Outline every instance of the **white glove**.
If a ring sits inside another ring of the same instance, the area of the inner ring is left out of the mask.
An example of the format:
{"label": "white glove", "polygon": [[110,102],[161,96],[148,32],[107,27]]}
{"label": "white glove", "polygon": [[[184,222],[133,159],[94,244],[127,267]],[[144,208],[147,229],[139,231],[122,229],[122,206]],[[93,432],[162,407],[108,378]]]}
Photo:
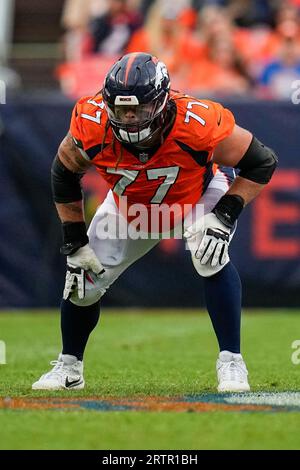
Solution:
{"label": "white glove", "polygon": [[105,271],[102,265],[93,250],[92,250],[87,243],[86,245],[80,248],[72,255],[67,256],[67,270],[64,290],[63,295],[63,299],[68,299],[76,287],[78,291],[78,298],[83,299],[85,295],[85,271],[91,270],[100,277],[103,277]]}
{"label": "white glove", "polygon": [[213,267],[224,265],[229,259],[228,250],[230,239],[230,228],[224,225],[217,217],[214,213],[208,213],[202,217],[190,227],[186,229],[184,236],[187,240],[191,249],[193,256],[198,260],[200,260],[200,264],[203,265],[209,264]]}

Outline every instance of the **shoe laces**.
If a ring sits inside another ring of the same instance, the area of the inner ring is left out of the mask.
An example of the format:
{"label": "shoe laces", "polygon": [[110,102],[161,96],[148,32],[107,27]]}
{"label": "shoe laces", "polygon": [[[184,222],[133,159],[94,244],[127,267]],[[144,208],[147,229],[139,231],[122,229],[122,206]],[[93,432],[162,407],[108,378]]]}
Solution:
{"label": "shoe laces", "polygon": [[49,376],[51,376],[50,375],[54,377],[61,376],[63,371],[63,369],[65,365],[63,361],[55,360],[54,360],[50,362],[50,365],[54,366],[51,371],[46,375]]}
{"label": "shoe laces", "polygon": [[222,380],[227,381],[242,381],[246,380],[247,372],[246,368],[243,362],[239,361],[230,361],[228,362],[224,362],[219,369],[219,371],[222,377]]}

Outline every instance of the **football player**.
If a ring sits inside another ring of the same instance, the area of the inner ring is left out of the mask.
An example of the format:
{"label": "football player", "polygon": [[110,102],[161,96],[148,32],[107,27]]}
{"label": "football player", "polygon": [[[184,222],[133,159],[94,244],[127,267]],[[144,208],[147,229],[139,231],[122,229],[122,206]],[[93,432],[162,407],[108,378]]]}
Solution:
{"label": "football player", "polygon": [[[62,350],[50,371],[33,384],[32,389],[39,390],[79,389],[84,388],[83,355],[90,334],[98,322],[101,297],[120,274],[159,242],[159,237],[138,237],[138,227],[129,230],[131,222],[129,213],[134,204],[145,207],[150,220],[153,212],[164,204],[169,207],[175,204],[178,210],[172,221],[171,229],[180,227],[190,250],[194,267],[203,278],[206,304],[218,341],[220,350],[216,365],[219,392],[243,392],[249,390],[248,372],[240,351],[241,285],[239,276],[229,257],[228,248],[236,227],[237,220],[245,205],[258,195],[271,178],[277,163],[276,155],[247,130],[237,125],[231,112],[220,104],[209,100],[202,100],[171,90],[168,72],[165,65],[155,57],[145,53],[132,53],[124,56],[112,66],[105,79],[103,89],[96,96],[79,99],[74,109],[69,132],[60,145],[52,167],[52,184],[54,201],[62,223],[63,243],[61,250],[67,261],[67,271],[61,311]],[[92,164],[111,187],[104,202],[98,209],[87,232],[85,224],[80,179]],[[108,236],[100,229],[109,217],[118,226],[125,224],[128,236]],[[127,210],[120,209],[126,199]],[[239,169],[239,175],[235,177],[234,167]]]}

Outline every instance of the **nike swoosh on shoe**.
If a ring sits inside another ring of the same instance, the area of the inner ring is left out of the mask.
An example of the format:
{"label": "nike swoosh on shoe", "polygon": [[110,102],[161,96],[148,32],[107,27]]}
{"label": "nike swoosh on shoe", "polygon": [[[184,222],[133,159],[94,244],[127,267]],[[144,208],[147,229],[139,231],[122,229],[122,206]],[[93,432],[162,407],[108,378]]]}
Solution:
{"label": "nike swoosh on shoe", "polygon": [[69,381],[68,377],[66,377],[65,386],[67,388],[71,388],[76,385],[79,385],[84,382],[82,380],[81,378],[71,381]]}

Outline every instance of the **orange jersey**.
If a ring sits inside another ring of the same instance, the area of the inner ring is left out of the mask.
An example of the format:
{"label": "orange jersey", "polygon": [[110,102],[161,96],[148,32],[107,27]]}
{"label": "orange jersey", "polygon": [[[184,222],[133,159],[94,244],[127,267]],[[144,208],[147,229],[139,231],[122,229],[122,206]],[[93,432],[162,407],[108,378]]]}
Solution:
{"label": "orange jersey", "polygon": [[70,132],[83,155],[91,161],[112,189],[117,203],[120,197],[127,196],[127,205],[142,204],[149,208],[153,205],[165,204],[169,205],[178,204],[183,207],[187,204],[193,206],[197,203],[217,168],[212,162],[213,151],[218,143],[231,134],[235,123],[232,113],[220,104],[207,100],[199,100],[183,94],[172,94],[171,99],[176,103],[176,117],[172,128],[163,143],[151,157],[147,156],[147,151],[141,151],[139,155],[132,154],[114,138],[111,127],[106,126],[108,117],[101,96],[81,98],[77,103],[72,114]]}

